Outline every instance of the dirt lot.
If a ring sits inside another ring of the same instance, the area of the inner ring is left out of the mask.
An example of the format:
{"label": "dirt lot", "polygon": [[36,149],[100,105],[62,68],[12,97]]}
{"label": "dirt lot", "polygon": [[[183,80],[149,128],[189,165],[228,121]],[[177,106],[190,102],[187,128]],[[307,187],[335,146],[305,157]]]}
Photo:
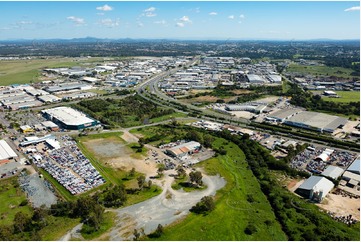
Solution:
{"label": "dirt lot", "polygon": [[199,102],[203,103],[201,102],[208,102],[213,103],[217,101],[218,99],[222,99],[226,102],[228,102],[234,99],[236,99],[236,97],[221,98],[213,96],[201,96],[199,97],[188,99],[181,100],[187,103]]}
{"label": "dirt lot", "polygon": [[346,216],[351,214],[354,219],[360,220],[360,211],[358,210],[360,207],[360,198],[357,199],[348,197],[348,196],[344,197],[341,195],[331,194],[330,192],[322,202],[321,204],[316,204],[320,207],[328,211],[335,213],[336,216]]}

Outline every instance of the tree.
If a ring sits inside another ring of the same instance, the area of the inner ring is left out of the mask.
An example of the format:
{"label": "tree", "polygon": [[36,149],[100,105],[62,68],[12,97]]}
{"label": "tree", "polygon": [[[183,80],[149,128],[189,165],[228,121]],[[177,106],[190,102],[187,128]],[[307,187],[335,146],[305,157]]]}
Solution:
{"label": "tree", "polygon": [[177,176],[183,178],[186,176],[186,172],[184,168],[180,165],[178,165],[176,169],[177,173]]}
{"label": "tree", "polygon": [[158,224],[157,229],[156,228],[155,232],[152,233],[151,237],[158,238],[162,235],[164,231],[162,230],[164,230],[162,225],[160,224]]}
{"label": "tree", "polygon": [[136,241],[138,240],[141,234],[139,233],[137,229],[134,229],[133,236],[134,234],[134,236],[133,240]]}
{"label": "tree", "polygon": [[202,175],[200,171],[194,171],[193,173],[193,171],[189,173],[190,181],[193,183],[198,184],[196,185],[201,186],[203,184],[202,179]]}
{"label": "tree", "polygon": [[140,191],[141,190],[143,189],[145,182],[145,176],[143,175],[139,175],[141,176],[137,177],[137,180]]}
{"label": "tree", "polygon": [[215,204],[213,198],[210,196],[205,196],[203,197],[202,198],[200,202],[199,202],[189,210],[192,212],[199,213],[206,213],[211,211],[214,210],[215,206]]}
{"label": "tree", "polygon": [[13,224],[15,232],[24,232],[28,226],[29,227],[31,224],[31,220],[27,215],[22,212],[17,212],[15,215],[13,222]]}
{"label": "tree", "polygon": [[130,170],[129,175],[129,177],[134,177],[135,173],[135,168],[134,167]]}
{"label": "tree", "polygon": [[138,143],[140,148],[143,148],[145,143],[146,143],[144,138],[142,136],[140,139],[139,137]]}
{"label": "tree", "polygon": [[160,177],[163,175],[163,171],[165,170],[165,165],[163,164],[159,164],[159,166],[157,172]]}
{"label": "tree", "polygon": [[148,183],[148,188],[151,188],[152,184],[152,182],[149,178]]}

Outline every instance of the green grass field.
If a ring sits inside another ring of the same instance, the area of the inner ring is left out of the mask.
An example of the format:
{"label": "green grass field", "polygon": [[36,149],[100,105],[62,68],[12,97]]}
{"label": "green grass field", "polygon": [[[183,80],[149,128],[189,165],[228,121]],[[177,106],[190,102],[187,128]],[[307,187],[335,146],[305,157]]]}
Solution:
{"label": "green grass field", "polygon": [[80,223],[80,219],[74,219],[66,217],[60,217],[48,216],[47,219],[47,226],[40,230],[39,234],[44,241],[54,241],[58,240],[63,236],[70,230],[78,224]]}
{"label": "green grass field", "polygon": [[92,58],[78,61],[76,58],[51,58],[49,59],[43,59],[21,60],[4,60],[0,61],[0,85],[23,84],[33,82],[38,82],[42,69],[48,68],[69,67],[78,66],[82,66],[88,63],[98,62],[102,60],[102,58]]}
{"label": "green grass field", "polygon": [[309,74],[317,76],[334,76],[344,78],[352,78],[351,73],[354,71],[351,69],[338,67],[318,66],[307,66],[296,64],[290,64],[287,70],[288,73],[295,72],[305,74]]}
{"label": "green grass field", "polygon": [[359,102],[360,100],[360,92],[358,91],[335,91],[340,98],[331,98],[324,96],[322,96],[322,100],[323,99],[326,101],[339,102],[343,102],[347,103],[352,102]]}
{"label": "green grass field", "polygon": [[7,225],[12,223],[14,217],[17,212],[22,212],[29,215],[32,214],[32,208],[28,205],[23,206],[19,206],[22,201],[26,200],[25,194],[19,186],[18,181],[18,177],[16,176],[6,179],[2,179],[0,185],[0,217],[1,217],[0,221],[0,225]]}

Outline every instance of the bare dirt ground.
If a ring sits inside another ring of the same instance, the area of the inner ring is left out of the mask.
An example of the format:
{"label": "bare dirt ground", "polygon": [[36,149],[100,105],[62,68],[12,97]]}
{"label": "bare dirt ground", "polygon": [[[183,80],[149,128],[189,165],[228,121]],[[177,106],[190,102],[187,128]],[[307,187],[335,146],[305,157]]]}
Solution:
{"label": "bare dirt ground", "polygon": [[336,216],[346,216],[351,214],[354,219],[360,220],[360,211],[358,210],[360,207],[360,198],[357,199],[348,197],[349,196],[343,197],[342,195],[338,195],[330,193],[329,193],[323,201],[319,204],[316,205],[319,206],[319,207],[331,212],[335,213]]}
{"label": "bare dirt ground", "polygon": [[240,118],[251,119],[254,115],[253,113],[246,111],[232,111],[231,113],[235,115],[235,116]]}
{"label": "bare dirt ground", "polygon": [[271,97],[267,97],[255,100],[258,102],[262,102],[269,103],[277,101],[277,99],[280,97],[274,96],[269,96]]}
{"label": "bare dirt ground", "polygon": [[171,185],[174,179],[174,178],[169,175],[175,172],[171,170],[166,172],[163,180],[154,180],[154,183],[162,187],[163,190],[161,194],[151,199],[128,207],[117,210],[118,214],[118,219],[115,226],[110,233],[110,240],[129,240],[133,239],[133,233],[134,229],[144,229],[145,234],[148,234],[155,230],[158,224],[167,225],[182,218],[189,213],[189,209],[197,203],[203,196],[214,195],[216,191],[223,187],[226,183],[224,179],[218,176],[203,176],[203,181],[207,187],[205,190],[187,193],[183,191],[172,190]]}

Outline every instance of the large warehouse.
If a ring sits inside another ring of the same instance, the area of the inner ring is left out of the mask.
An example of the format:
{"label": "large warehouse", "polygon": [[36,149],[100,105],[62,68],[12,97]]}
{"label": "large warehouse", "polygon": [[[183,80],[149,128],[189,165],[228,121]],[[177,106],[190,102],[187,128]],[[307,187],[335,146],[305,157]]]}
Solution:
{"label": "large warehouse", "polygon": [[0,162],[5,160],[9,160],[13,159],[18,156],[17,155],[14,151],[5,140],[0,140]]}
{"label": "large warehouse", "polygon": [[98,125],[100,122],[96,120],[92,119],[88,117],[84,114],[74,109],[67,107],[57,107],[55,108],[43,110],[41,111],[46,118],[51,121],[57,124],[65,129],[74,130],[78,130]]}
{"label": "large warehouse", "polygon": [[349,121],[345,118],[339,117],[338,116],[330,115],[322,113],[306,111],[302,111],[299,109],[285,109],[273,113],[268,116],[268,119],[273,119],[288,125],[307,129],[316,130],[320,132],[328,132],[332,133],[338,128],[343,126]]}
{"label": "large warehouse", "polygon": [[320,202],[329,192],[333,189],[334,185],[331,181],[324,177],[316,176],[311,176],[297,188],[295,192],[300,195],[306,198]]}

